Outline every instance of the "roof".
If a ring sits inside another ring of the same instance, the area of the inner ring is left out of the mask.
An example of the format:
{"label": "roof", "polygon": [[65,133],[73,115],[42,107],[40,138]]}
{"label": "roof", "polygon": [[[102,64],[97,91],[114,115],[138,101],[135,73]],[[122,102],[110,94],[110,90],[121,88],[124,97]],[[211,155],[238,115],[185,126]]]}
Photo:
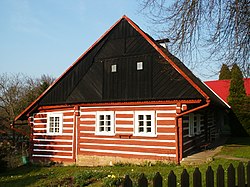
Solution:
{"label": "roof", "polygon": [[[230,84],[230,80],[214,80],[212,81],[205,81],[205,84],[210,88],[226,102],[228,103],[228,101],[227,99],[229,95]],[[245,78],[244,81],[244,86],[246,91],[246,95],[249,96],[250,96],[250,78]]]}
{"label": "roof", "polygon": [[[174,56],[167,50],[162,47],[151,37],[143,31],[131,20],[127,16],[123,16],[107,31],[85,52],[43,93],[14,120],[19,120],[26,119],[28,114],[39,106],[58,105],[86,103],[115,102],[163,100],[202,100],[205,102],[210,99],[213,103],[225,107],[229,107],[197,78],[179,59]],[[133,71],[138,61],[143,61],[145,68],[143,71]],[[115,63],[118,67],[118,73],[111,73],[110,68]]]}

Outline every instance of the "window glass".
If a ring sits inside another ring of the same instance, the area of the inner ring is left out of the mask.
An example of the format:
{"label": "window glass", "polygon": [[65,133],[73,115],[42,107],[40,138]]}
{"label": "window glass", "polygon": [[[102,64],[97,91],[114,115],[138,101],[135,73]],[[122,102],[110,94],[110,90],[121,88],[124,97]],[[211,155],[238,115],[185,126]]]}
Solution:
{"label": "window glass", "polygon": [[47,133],[52,134],[61,134],[62,132],[62,114],[58,114],[50,113],[52,114],[48,114],[47,130]]}
{"label": "window glass", "polygon": [[117,72],[117,65],[115,64],[113,65],[111,65],[111,72]]}
{"label": "window glass", "polygon": [[96,134],[105,135],[114,135],[114,113],[112,112],[97,112],[96,127]]}
{"label": "window glass", "polygon": [[143,62],[137,62],[137,70],[143,70]]}
{"label": "window glass", "polygon": [[155,116],[154,111],[136,111],[135,114],[135,126],[134,135],[143,136],[155,136]]}

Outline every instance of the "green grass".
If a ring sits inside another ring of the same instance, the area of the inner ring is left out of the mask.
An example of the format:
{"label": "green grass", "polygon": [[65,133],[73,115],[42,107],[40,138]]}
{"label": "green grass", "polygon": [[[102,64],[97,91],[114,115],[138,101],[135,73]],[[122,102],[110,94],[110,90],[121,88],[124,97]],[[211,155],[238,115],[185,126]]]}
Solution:
{"label": "green grass", "polygon": [[[37,166],[33,165],[25,166],[6,171],[5,173],[0,174],[0,186],[6,187],[25,186],[78,186],[80,183],[90,187],[99,187],[104,185],[108,186],[122,178],[127,174],[129,175],[133,182],[137,182],[139,175],[143,172],[151,182],[156,172],[160,172],[164,180],[163,183],[165,187],[167,184],[167,178],[170,171],[173,170],[177,177],[178,184],[180,184],[180,177],[184,167],[179,165],[170,164],[168,165],[160,162],[153,165],[149,163],[145,163],[144,165],[138,166],[130,164],[117,164],[116,166],[96,167],[65,166]],[[230,139],[219,154],[225,155],[226,154],[234,157],[245,158],[249,158],[250,152],[250,146],[249,144],[250,138],[243,138],[239,139]],[[203,180],[205,182],[205,173],[208,166],[211,166],[215,172],[220,163],[226,170],[231,162],[237,168],[239,161],[215,158],[210,164],[202,164],[198,166],[202,174]],[[196,166],[185,166],[188,172],[190,176],[190,181],[192,184],[192,174]]]}
{"label": "green grass", "polygon": [[250,138],[248,137],[244,137],[242,138],[233,138],[229,139],[227,143],[223,148],[220,154],[229,155],[233,157],[241,158],[245,158],[250,159]]}

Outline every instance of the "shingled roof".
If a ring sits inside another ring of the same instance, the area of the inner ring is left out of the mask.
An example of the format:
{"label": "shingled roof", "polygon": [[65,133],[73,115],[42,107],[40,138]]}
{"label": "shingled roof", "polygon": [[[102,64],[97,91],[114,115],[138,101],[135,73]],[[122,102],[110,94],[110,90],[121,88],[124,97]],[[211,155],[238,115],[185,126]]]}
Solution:
{"label": "shingled roof", "polygon": [[[123,16],[107,31],[84,53],[42,94],[14,120],[26,119],[28,114],[32,111],[36,110],[39,106],[75,104],[81,103],[120,102],[138,101],[181,100],[202,100],[205,102],[211,100],[215,104],[224,108],[229,106],[215,94],[182,63],[179,59],[172,55],[169,51],[162,47],[151,37],[143,31],[131,20],[127,16]],[[136,63],[142,61],[145,68],[143,71],[134,71]],[[111,73],[110,68],[113,63],[117,65],[118,73]]]}

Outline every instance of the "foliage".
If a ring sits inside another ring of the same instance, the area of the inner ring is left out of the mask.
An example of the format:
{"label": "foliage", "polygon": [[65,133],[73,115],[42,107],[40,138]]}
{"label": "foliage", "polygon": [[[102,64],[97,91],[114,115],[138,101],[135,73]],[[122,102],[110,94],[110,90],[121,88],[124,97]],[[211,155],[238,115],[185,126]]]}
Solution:
{"label": "foliage", "polygon": [[237,64],[234,64],[231,70],[231,80],[229,92],[229,96],[228,98],[229,104],[233,105],[235,101],[238,102],[238,100],[244,99],[246,96],[246,92],[245,90],[243,76],[241,71]]}
{"label": "foliage", "polygon": [[121,177],[117,176],[113,174],[111,175],[107,175],[109,176],[105,177],[103,181],[103,185],[101,186],[106,187],[113,187],[120,186],[122,183],[123,177]]}
{"label": "foliage", "polygon": [[0,172],[4,171],[9,168],[15,168],[21,165],[21,150],[17,150],[15,146],[10,142],[6,140],[5,140],[1,142],[0,143],[0,163],[1,167],[0,168]]}
{"label": "foliage", "polygon": [[153,28],[157,28],[157,33],[162,33],[162,35],[169,38],[171,42],[170,46],[175,53],[181,52],[185,54],[185,59],[187,59],[187,55],[190,54],[194,56],[198,54],[201,55],[200,50],[207,51],[210,55],[209,57],[210,63],[215,59],[217,63],[222,61],[229,65],[237,63],[244,73],[246,77],[250,75],[250,66],[249,62],[250,54],[250,36],[249,34],[250,30],[249,23],[250,7],[249,9],[250,1],[248,0],[230,0],[226,1],[214,0],[205,1],[199,0],[176,0],[172,1],[152,0],[141,0],[142,4],[142,8],[147,17],[151,20],[154,25]]}
{"label": "foliage", "polygon": [[226,64],[222,64],[222,65],[219,76],[219,80],[224,80],[231,79],[231,72],[229,68]]}
{"label": "foliage", "polygon": [[[42,75],[41,78],[36,78],[36,79],[26,76],[22,74],[2,74],[0,77],[0,130],[7,131],[8,139],[12,138],[13,143],[17,142],[23,137],[15,133],[10,130],[10,126],[13,122],[15,117],[22,111],[32,102],[51,84],[54,79],[47,75]],[[24,131],[28,131],[28,129],[23,129]],[[24,127],[18,127],[21,128],[26,128]]]}
{"label": "foliage", "polygon": [[244,135],[244,132],[238,131],[241,129],[237,127],[239,127],[242,125],[246,132],[250,135],[250,113],[249,109],[250,105],[250,101],[249,97],[246,96],[246,92],[245,90],[243,77],[242,73],[239,68],[235,63],[231,70],[232,76],[232,77],[230,85],[228,101],[234,113],[231,117],[231,125],[233,128],[233,133],[236,133]]}

